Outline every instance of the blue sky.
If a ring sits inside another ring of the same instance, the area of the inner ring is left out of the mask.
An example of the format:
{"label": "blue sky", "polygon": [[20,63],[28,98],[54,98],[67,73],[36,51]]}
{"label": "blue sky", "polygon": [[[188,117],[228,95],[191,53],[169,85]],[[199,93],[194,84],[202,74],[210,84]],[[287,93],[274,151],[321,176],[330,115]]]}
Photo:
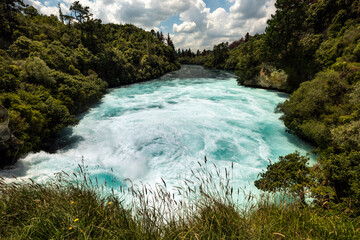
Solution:
{"label": "blue sky", "polygon": [[179,15],[175,15],[170,17],[165,21],[162,21],[159,25],[158,27],[163,31],[171,34],[175,33],[173,31],[173,26],[174,24],[178,24],[178,25],[182,23],[182,22]]}
{"label": "blue sky", "polygon": [[[194,50],[201,49],[211,49],[213,45],[225,41],[231,42],[242,37],[248,32],[251,34],[262,33],[266,26],[266,21],[275,11],[274,4],[275,0],[79,0],[83,6],[89,6],[95,18],[100,18],[103,22],[122,23],[130,23],[147,30],[153,29],[161,31],[165,34],[170,33],[176,47],[179,48],[190,48]],[[67,11],[73,0],[24,0],[24,2],[37,8],[40,13],[45,14],[58,14],[57,5],[60,1],[63,12]]]}
{"label": "blue sky", "polygon": [[216,9],[221,7],[228,11],[229,11],[229,9],[231,5],[229,1],[223,0],[207,0],[205,1],[204,1],[208,8],[212,11],[216,10]]}
{"label": "blue sky", "polygon": [[[182,22],[179,15],[175,15],[170,17],[165,21],[161,22],[159,26],[160,28],[160,30],[173,34],[173,25],[176,24],[180,25]],[[228,12],[231,5],[229,1],[223,0],[204,0],[204,2],[209,9],[210,7],[210,11],[212,12],[219,8],[223,8]]]}

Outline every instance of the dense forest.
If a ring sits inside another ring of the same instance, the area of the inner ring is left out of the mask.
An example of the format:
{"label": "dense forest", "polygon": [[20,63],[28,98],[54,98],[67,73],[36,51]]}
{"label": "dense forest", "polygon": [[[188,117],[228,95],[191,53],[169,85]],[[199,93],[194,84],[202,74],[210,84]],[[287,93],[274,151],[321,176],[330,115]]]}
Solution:
{"label": "dense forest", "polygon": [[[0,1],[0,104],[7,109],[9,117],[9,127],[12,134],[17,140],[17,146],[7,147],[0,147],[1,155],[0,167],[9,164],[22,154],[32,151],[37,151],[45,147],[44,143],[54,136],[60,129],[77,122],[75,115],[84,111],[92,104],[98,101],[108,88],[156,78],[167,72],[175,70],[180,67],[176,60],[176,54],[170,37],[166,38],[155,31],[147,32],[132,25],[102,24],[100,19],[93,19],[88,7],[83,6],[77,1],[70,6],[71,15],[63,15],[59,4],[59,19],[55,16],[40,15],[33,6],[25,6],[21,0],[15,1]],[[15,145],[6,143],[2,145]]]}
{"label": "dense forest", "polygon": [[280,158],[280,162],[269,165],[267,173],[263,173],[261,179],[256,182],[257,187],[266,190],[289,190],[303,199],[305,192],[310,190],[313,197],[320,206],[333,205],[360,214],[360,65],[360,2],[348,0],[330,0],[308,1],[276,0],[276,12],[269,21],[265,33],[252,36],[248,34],[243,38],[230,44],[222,43],[214,46],[213,50],[194,53],[190,50],[177,51],[180,63],[201,64],[206,67],[231,70],[235,70],[240,84],[252,86],[277,89],[291,93],[290,98],[277,107],[277,111],[283,114],[281,118],[290,132],[313,144],[320,155],[317,165],[311,168],[307,167],[307,158],[296,153]]}

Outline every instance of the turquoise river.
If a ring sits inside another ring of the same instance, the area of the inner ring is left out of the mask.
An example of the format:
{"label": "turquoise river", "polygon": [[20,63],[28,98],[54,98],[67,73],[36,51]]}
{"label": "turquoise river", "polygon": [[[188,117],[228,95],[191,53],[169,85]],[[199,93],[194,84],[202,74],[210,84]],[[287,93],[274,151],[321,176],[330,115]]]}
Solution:
{"label": "turquoise river", "polygon": [[274,110],[278,103],[284,102],[289,95],[273,91],[238,86],[235,76],[230,72],[203,69],[199,66],[183,66],[181,70],[166,75],[159,79],[109,90],[99,103],[82,115],[78,125],[66,129],[60,133],[56,144],[57,150],[50,153],[45,152],[31,153],[19,160],[15,168],[0,174],[10,180],[13,175],[19,178],[31,178],[37,181],[42,181],[60,171],[71,172],[76,170],[83,160],[90,176],[95,177],[101,182],[105,181],[114,188],[124,184],[123,179],[129,178],[134,182],[140,182],[152,184],[161,183],[161,177],[170,185],[177,184],[179,180],[191,175],[191,169],[196,169],[206,156],[210,163],[215,163],[220,169],[234,164],[233,179],[238,186],[253,189],[253,182],[261,171],[265,169],[270,160],[275,161],[281,156],[298,150],[303,153],[311,150],[310,146],[286,132],[285,127]]}

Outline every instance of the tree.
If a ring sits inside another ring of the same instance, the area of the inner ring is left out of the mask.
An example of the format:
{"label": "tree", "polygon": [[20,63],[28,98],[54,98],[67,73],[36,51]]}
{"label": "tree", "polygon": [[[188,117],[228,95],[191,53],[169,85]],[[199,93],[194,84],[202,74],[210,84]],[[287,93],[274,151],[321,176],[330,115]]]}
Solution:
{"label": "tree", "polygon": [[349,203],[349,206],[352,206],[357,209],[358,213],[360,214],[360,172],[360,151],[351,150],[338,154],[324,154],[320,160],[321,165],[322,169],[322,175],[329,185],[334,188],[336,193],[337,201],[345,201]]}
{"label": "tree", "polygon": [[229,50],[231,50],[235,48],[241,44],[242,43],[246,41],[242,38],[238,40],[233,42],[229,45]]}
{"label": "tree", "polygon": [[305,192],[312,184],[312,179],[310,175],[310,168],[306,165],[309,160],[308,154],[307,156],[300,156],[300,153],[296,151],[295,153],[289,154],[284,157],[280,156],[278,162],[269,164],[266,171],[259,174],[261,178],[255,181],[254,183],[257,188],[266,191],[285,191],[296,195],[301,199],[301,203],[305,204]]}
{"label": "tree", "polygon": [[88,6],[84,7],[78,2],[80,1],[76,1],[70,6],[70,10],[74,16],[73,16],[79,23],[83,23],[85,21],[89,21],[91,16],[93,15],[93,14],[89,12],[89,8]]}
{"label": "tree", "polygon": [[[17,16],[16,16],[18,12],[20,12],[23,8],[25,6],[22,0],[0,0],[0,40],[1,40],[2,39],[6,41],[10,41],[12,37],[12,35],[15,29],[18,24]],[[0,48],[4,47],[2,43],[0,42]]]}
{"label": "tree", "polygon": [[192,52],[191,48],[188,49],[188,54],[190,58],[194,57],[195,54]]}
{"label": "tree", "polygon": [[306,15],[306,1],[281,0],[277,0],[275,4],[276,9],[276,13],[269,19],[267,23],[268,25],[266,29],[266,43],[270,56],[274,60],[284,60],[281,62],[285,62],[292,57],[299,44],[300,39],[300,35],[304,27],[304,22]]}
{"label": "tree", "polygon": [[22,78],[28,82],[36,84],[40,84],[46,87],[50,87],[54,85],[56,83],[54,78],[51,75],[51,70],[46,64],[43,60],[37,57],[30,57],[23,63],[21,67],[23,70],[21,73],[21,78]]}
{"label": "tree", "polygon": [[74,18],[72,16],[68,15],[63,15],[63,19],[65,23],[66,21],[69,27],[69,29]]}
{"label": "tree", "polygon": [[159,39],[162,43],[164,40],[164,36],[162,32],[161,31],[159,35]]}
{"label": "tree", "polygon": [[167,42],[168,47],[169,45],[175,52],[175,47],[170,37],[170,36],[169,32],[166,40]]}
{"label": "tree", "polygon": [[59,13],[59,17],[61,22],[64,23],[64,16],[61,9],[60,3],[58,3]]}
{"label": "tree", "polygon": [[300,83],[311,79],[316,71],[318,71],[314,56],[314,47],[310,47],[303,36],[306,31],[306,22],[305,22],[308,12],[310,0],[277,0],[275,4],[276,12],[268,22],[268,26],[266,29],[264,51],[267,55],[267,61],[269,62],[277,68],[284,70],[288,76],[288,82],[289,90],[293,90],[299,87]]}
{"label": "tree", "polygon": [[100,44],[100,39],[95,36],[102,34],[102,21],[99,19],[92,19],[87,21],[82,24],[81,30],[85,32],[85,35],[82,40],[83,44],[90,50],[94,52],[98,52],[100,49],[99,50]]}
{"label": "tree", "polygon": [[215,45],[213,49],[214,60],[213,65],[214,63],[214,67],[221,67],[221,65],[223,65],[228,57],[229,53],[228,55],[229,50],[228,47],[228,43],[226,42],[225,44],[224,42],[218,45]]}
{"label": "tree", "polygon": [[33,6],[29,6],[29,7],[24,8],[24,14],[29,16],[34,17],[39,15],[37,10]]}
{"label": "tree", "polygon": [[[328,146],[331,136],[329,129],[330,126],[337,121],[336,117],[341,111],[341,105],[343,96],[347,89],[348,85],[345,79],[341,78],[340,74],[332,70],[328,70],[323,72],[319,72],[313,80],[302,83],[300,87],[283,103],[278,105],[277,110],[282,112],[284,114],[281,118],[286,126],[297,135],[309,141],[314,143],[318,146]],[[328,120],[323,120],[326,114],[329,115],[325,118]]]}
{"label": "tree", "polygon": [[245,36],[245,37],[244,41],[247,42],[249,41],[250,37],[250,35],[248,31]]}

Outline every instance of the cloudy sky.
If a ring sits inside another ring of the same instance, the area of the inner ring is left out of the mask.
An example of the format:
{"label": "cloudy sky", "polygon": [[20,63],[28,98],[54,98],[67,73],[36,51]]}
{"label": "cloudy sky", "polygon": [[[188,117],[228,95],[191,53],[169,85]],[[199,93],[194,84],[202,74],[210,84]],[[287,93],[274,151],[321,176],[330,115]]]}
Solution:
{"label": "cloudy sky", "polygon": [[[212,49],[213,45],[222,42],[231,42],[242,37],[248,32],[251,34],[261,33],[265,30],[267,20],[275,11],[274,4],[276,0],[79,0],[82,5],[90,7],[90,12],[93,13],[95,18],[99,18],[105,23],[130,23],[147,30],[153,29],[161,31],[165,34],[170,33],[174,43],[177,48],[190,48],[194,51],[198,49]],[[37,8],[40,13],[49,15],[50,14],[58,15],[58,10],[57,5],[60,1],[62,8],[62,12],[67,13],[69,6],[76,0],[24,0],[24,2]]]}

